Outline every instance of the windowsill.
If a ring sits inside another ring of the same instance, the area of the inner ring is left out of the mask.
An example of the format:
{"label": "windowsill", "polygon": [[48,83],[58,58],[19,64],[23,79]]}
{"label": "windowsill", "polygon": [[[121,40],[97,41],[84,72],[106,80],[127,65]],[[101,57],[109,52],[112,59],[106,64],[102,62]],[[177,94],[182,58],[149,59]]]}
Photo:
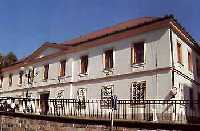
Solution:
{"label": "windowsill", "polygon": [[144,64],[144,62],[140,63],[135,63],[131,64],[131,67],[136,68],[140,67],[144,67],[145,62]]}
{"label": "windowsill", "polygon": [[16,84],[20,87],[23,85],[21,84]]}
{"label": "windowsill", "polygon": [[88,73],[79,73],[79,75],[77,76],[84,77],[88,75]]}
{"label": "windowsill", "polygon": [[107,73],[115,71],[114,70],[114,68],[104,68],[103,71],[103,73]]}
{"label": "windowsill", "polygon": [[63,79],[68,78],[73,76],[69,75],[67,76],[58,76],[58,79]]}
{"label": "windowsill", "polygon": [[42,82],[47,82],[47,79],[43,79]]}

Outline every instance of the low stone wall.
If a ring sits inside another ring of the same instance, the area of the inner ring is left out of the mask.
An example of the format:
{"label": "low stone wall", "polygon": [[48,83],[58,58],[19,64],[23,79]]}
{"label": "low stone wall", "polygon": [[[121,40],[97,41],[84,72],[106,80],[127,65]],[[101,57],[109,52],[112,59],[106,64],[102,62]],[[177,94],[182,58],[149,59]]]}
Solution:
{"label": "low stone wall", "polygon": [[[29,119],[17,117],[7,116],[0,116],[1,125],[1,129],[4,131],[41,131],[102,131],[109,131],[109,127],[101,125],[89,125],[81,124],[63,123],[50,121],[40,120]],[[116,128],[113,130],[118,131],[124,131],[122,130],[126,128]],[[133,130],[135,129],[130,129]]]}
{"label": "low stone wall", "polygon": [[[28,114],[22,113],[0,112],[0,118],[1,128],[0,130],[7,131],[60,131],[99,131],[103,130],[106,131],[110,130],[110,120],[100,119],[83,118],[73,117],[65,117],[38,115]],[[186,124],[168,123],[148,122],[142,121],[138,121],[114,119],[114,131],[133,131],[139,128],[142,129],[157,129],[178,130],[195,130],[200,129],[200,125],[198,124]]]}

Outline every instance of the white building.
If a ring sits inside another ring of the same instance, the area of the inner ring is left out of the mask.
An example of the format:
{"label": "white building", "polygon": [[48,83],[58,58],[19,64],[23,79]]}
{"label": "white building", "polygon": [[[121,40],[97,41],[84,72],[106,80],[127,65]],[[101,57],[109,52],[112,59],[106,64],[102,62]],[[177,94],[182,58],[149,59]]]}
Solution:
{"label": "white building", "polygon": [[0,97],[27,97],[47,99],[49,98],[82,99],[104,99],[114,94],[118,95],[118,99],[131,99],[135,100],[142,99],[171,99],[175,94],[175,99],[200,99],[200,47],[175,19],[171,16],[163,17],[144,17],[132,20],[103,29],[60,44],[46,43],[26,58],[11,66],[1,69],[0,92]]}

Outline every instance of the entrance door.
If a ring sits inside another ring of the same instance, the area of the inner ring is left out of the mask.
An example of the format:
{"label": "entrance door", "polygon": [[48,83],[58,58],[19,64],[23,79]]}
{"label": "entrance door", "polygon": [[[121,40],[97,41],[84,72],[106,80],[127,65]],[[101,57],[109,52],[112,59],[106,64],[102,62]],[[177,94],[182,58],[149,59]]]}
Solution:
{"label": "entrance door", "polygon": [[46,115],[47,115],[47,114],[49,110],[48,100],[49,98],[49,93],[43,93],[41,94],[40,95],[40,104],[41,114]]}

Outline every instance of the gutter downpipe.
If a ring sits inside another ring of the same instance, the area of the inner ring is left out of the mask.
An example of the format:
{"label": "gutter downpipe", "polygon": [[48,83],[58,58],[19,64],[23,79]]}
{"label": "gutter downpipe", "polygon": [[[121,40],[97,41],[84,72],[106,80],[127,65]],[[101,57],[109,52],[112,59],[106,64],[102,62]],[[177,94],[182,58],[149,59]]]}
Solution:
{"label": "gutter downpipe", "polygon": [[172,34],[172,30],[170,29],[169,28],[170,32],[170,38],[171,52],[171,58],[172,62],[171,60],[172,66],[172,87],[174,87],[174,71],[173,70],[174,66],[174,62],[173,49],[173,43]]}

